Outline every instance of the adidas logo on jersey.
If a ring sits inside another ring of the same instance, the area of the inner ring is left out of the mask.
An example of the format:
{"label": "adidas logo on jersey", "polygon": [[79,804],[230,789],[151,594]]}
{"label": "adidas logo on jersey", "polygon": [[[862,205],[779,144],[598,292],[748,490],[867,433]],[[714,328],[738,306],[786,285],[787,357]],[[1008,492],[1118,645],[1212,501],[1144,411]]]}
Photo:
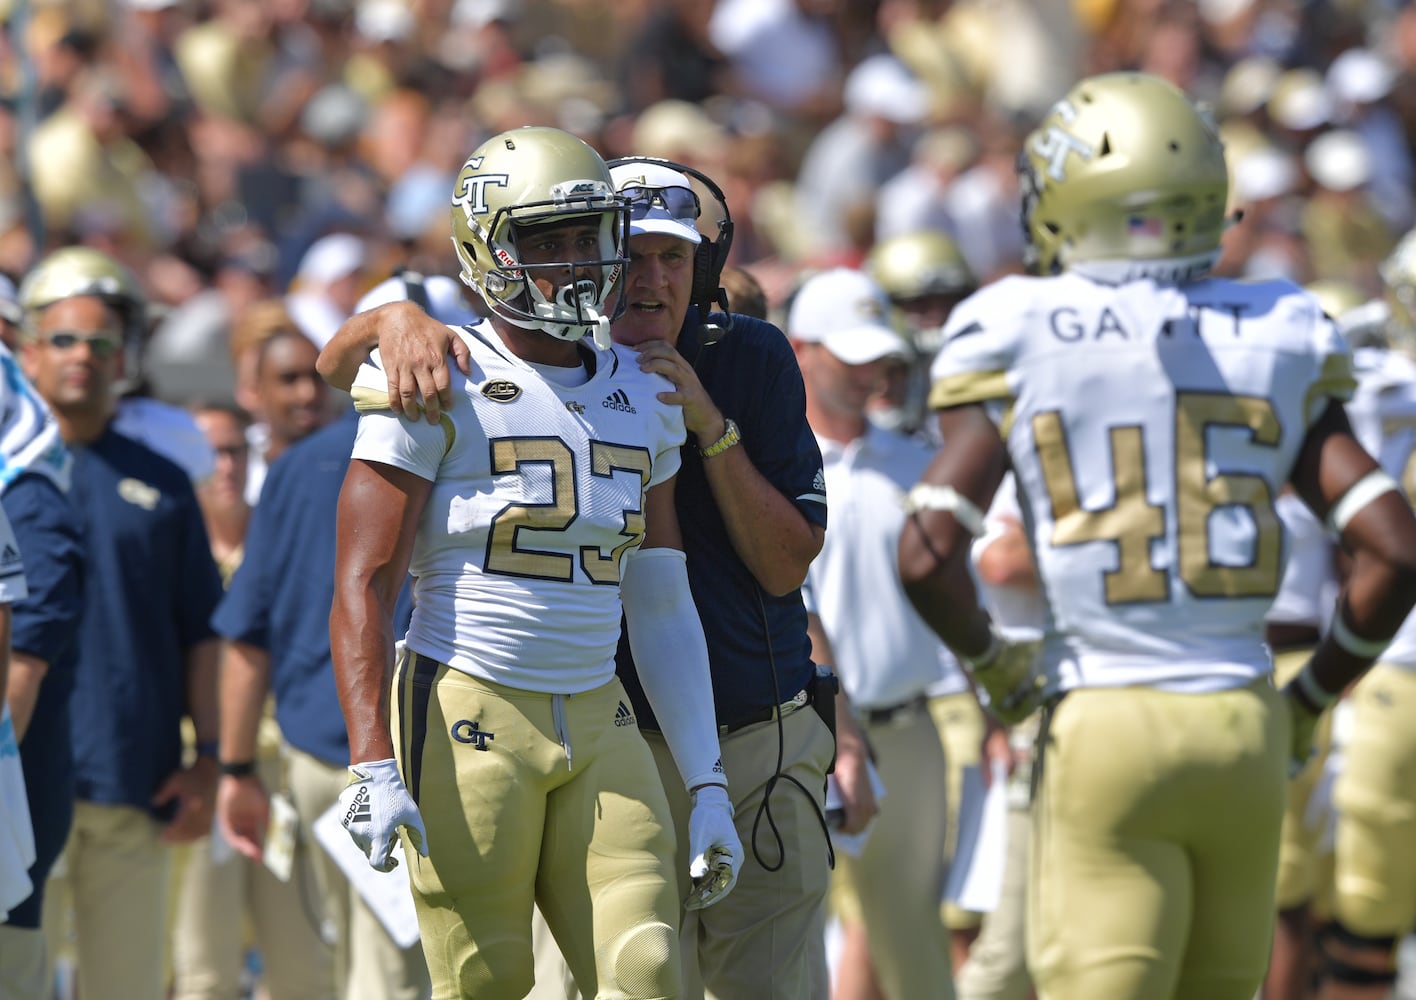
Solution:
{"label": "adidas logo on jersey", "polygon": [[0,552],[0,565],[12,565],[20,562],[20,554],[12,545],[6,544],[2,552]]}
{"label": "adidas logo on jersey", "polygon": [[602,401],[602,407],[637,415],[637,410],[631,403],[627,394],[621,389],[614,392]]}
{"label": "adidas logo on jersey", "polygon": [[620,701],[616,710],[615,715],[614,724],[618,727],[631,726],[635,724],[635,718],[632,712],[624,701]]}

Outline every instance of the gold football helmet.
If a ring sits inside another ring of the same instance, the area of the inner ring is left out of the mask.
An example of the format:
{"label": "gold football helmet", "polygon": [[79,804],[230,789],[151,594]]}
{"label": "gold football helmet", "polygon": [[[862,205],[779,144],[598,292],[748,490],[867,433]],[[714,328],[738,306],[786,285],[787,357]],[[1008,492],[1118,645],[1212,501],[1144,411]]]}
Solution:
{"label": "gold football helmet", "polygon": [[864,269],[883,288],[909,328],[912,341],[924,359],[931,358],[940,345],[940,329],[955,305],[976,289],[977,283],[955,241],[944,233],[933,230],[922,230],[896,236],[876,244],[865,260]]}
{"label": "gold football helmet", "polygon": [[[451,202],[451,231],[463,281],[480,295],[492,312],[516,326],[542,331],[572,342],[592,333],[598,346],[608,347],[611,319],[605,307],[627,266],[628,208],[615,192],[607,165],[593,148],[570,133],[551,127],[529,126],[503,132],[482,143],[465,162],[457,178]],[[595,260],[524,264],[517,243],[518,231],[528,226],[582,219],[588,216],[599,218],[599,250]],[[550,279],[555,288],[549,299],[536,285],[534,278]]]}
{"label": "gold football helmet", "polygon": [[63,300],[79,296],[94,296],[104,300],[120,315],[125,345],[135,349],[140,348],[146,331],[147,313],[146,297],[130,271],[123,265],[108,255],[90,247],[74,246],[51,252],[23,278],[17,295],[23,312],[23,328],[28,335],[33,335],[38,315],[48,306]]}
{"label": "gold football helmet", "polygon": [[1224,227],[1228,180],[1222,144],[1212,123],[1173,85],[1157,77],[1139,73],[1111,73],[1084,79],[1056,104],[1026,140],[1018,162],[1023,199],[1023,223],[1029,246],[1029,265],[1036,273],[1049,274],[1084,265],[1081,269],[1105,280],[1128,280],[1137,276],[1186,281],[1203,275],[1217,260]]}
{"label": "gold football helmet", "polygon": [[876,244],[865,261],[865,269],[896,303],[933,295],[947,295],[962,297],[975,289],[976,282],[955,241],[944,233],[933,230],[922,230],[896,236]]}
{"label": "gold football helmet", "polygon": [[1386,302],[1391,312],[1388,328],[1391,343],[1410,353],[1416,353],[1416,228],[1404,234],[1390,254],[1380,265],[1379,272],[1384,286]]}

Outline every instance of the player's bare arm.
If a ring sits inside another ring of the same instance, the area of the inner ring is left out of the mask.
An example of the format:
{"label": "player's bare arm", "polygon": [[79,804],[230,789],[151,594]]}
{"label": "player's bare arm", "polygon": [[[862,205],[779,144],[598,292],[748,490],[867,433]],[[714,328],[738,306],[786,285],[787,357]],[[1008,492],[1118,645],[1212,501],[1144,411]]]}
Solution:
{"label": "player's bare arm", "polygon": [[[1290,480],[1311,511],[1340,529],[1342,541],[1351,556],[1351,569],[1336,613],[1342,618],[1315,651],[1311,669],[1322,690],[1336,694],[1362,673],[1405,619],[1416,599],[1416,517],[1396,486],[1352,436],[1343,408],[1334,402],[1310,430]],[[1344,634],[1359,640],[1343,642]]]}
{"label": "player's bare arm", "polygon": [[[988,615],[980,608],[969,565],[973,532],[956,513],[943,509],[921,509],[906,518],[899,543],[900,577],[911,603],[934,631],[959,655],[968,658],[983,653],[989,642]],[[937,452],[920,483],[952,489],[978,511],[986,510],[1007,468],[1007,451],[997,429],[981,406],[969,405],[942,410],[939,414],[939,429],[948,445]]]}
{"label": "player's bare arm", "polygon": [[331,648],[337,689],[349,734],[351,763],[393,758],[388,698],[394,659],[393,615],[395,603],[410,560],[417,523],[433,484],[405,470],[357,459],[351,462],[340,496],[337,523],[337,550],[334,599],[330,619]]}
{"label": "player's bare arm", "polygon": [[409,301],[391,302],[348,318],[320,354],[316,368],[329,384],[349,392],[358,370],[373,348],[380,348],[389,388],[390,406],[395,413],[412,415],[422,409],[428,422],[436,424],[442,412],[451,406],[450,369],[447,360],[450,353],[464,374],[470,372],[467,346],[446,326]]}

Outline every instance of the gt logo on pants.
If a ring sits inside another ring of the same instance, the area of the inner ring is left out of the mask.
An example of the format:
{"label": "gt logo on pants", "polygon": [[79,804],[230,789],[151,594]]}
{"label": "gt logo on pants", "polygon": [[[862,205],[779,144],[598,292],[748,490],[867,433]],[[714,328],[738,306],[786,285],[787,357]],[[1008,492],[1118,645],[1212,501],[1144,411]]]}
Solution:
{"label": "gt logo on pants", "polygon": [[466,744],[474,744],[477,749],[484,752],[488,750],[487,742],[495,739],[495,733],[481,731],[478,723],[467,720],[459,720],[452,725],[451,734],[454,740]]}

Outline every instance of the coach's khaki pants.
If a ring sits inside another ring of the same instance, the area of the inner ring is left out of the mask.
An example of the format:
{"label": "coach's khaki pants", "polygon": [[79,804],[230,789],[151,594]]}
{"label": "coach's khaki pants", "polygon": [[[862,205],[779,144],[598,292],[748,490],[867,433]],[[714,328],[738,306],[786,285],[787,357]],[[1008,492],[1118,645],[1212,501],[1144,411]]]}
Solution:
{"label": "coach's khaki pants", "polygon": [[[420,1000],[431,994],[428,974],[420,946],[399,949],[326,851],[319,847],[311,852],[325,918],[333,920],[335,928],[335,975],[338,994],[346,1000]],[[313,821],[333,804],[349,780],[348,768],[333,766],[287,746],[288,788],[301,825],[301,834],[307,844],[317,845],[312,828]]]}
{"label": "coach's khaki pants", "polygon": [[[753,725],[721,738],[720,747],[735,812],[735,825],[746,854],[733,892],[707,909],[687,912],[683,918],[684,1000],[696,1000],[706,994],[724,1000],[825,1000],[830,990],[825,951],[825,900],[830,877],[826,838],[820,817],[824,810],[825,774],[834,750],[830,731],[811,708],[803,708],[782,719],[783,777],[770,785],[778,760],[778,732],[776,720]],[[660,734],[646,733],[669,799],[678,840],[675,868],[679,877],[680,898],[686,898],[689,886],[687,831],[691,803],[666,744]],[[770,815],[757,816],[764,799],[769,799]]]}
{"label": "coach's khaki pants", "polygon": [[[947,772],[947,793],[948,811],[944,845],[944,858],[946,865],[952,862],[957,846],[959,822],[959,807],[962,799],[963,777],[966,767],[981,767],[982,747],[986,729],[983,712],[972,690],[954,694],[937,696],[929,699],[929,709],[943,745]],[[941,904],[944,925],[951,930],[966,930],[979,927],[983,915],[966,910],[951,902],[945,902]]]}
{"label": "coach's khaki pants", "polygon": [[[313,870],[313,853],[321,849],[302,837],[297,846],[290,880],[282,882],[263,866],[228,848],[220,862],[213,858],[211,837],[191,844],[186,863],[180,870],[172,944],[174,976],[172,1000],[238,1000],[248,934],[253,936],[264,963],[263,981],[271,1000],[332,1000],[335,996],[333,949],[322,938],[323,906]],[[282,788],[280,759],[276,757],[261,759],[260,778],[272,793]]]}
{"label": "coach's khaki pants", "polygon": [[946,1000],[954,995],[948,933],[940,917],[940,894],[946,870],[940,846],[945,836],[947,813],[944,751],[932,716],[923,703],[882,724],[859,723],[876,752],[876,765],[886,792],[861,855],[855,858],[838,849],[836,877],[846,884],[840,887],[855,897],[867,936],[873,966],[884,996],[890,1000]]}
{"label": "coach's khaki pants", "polygon": [[163,1000],[166,993],[168,906],[172,848],[160,840],[162,825],[146,812],[132,807],[77,801],[70,835],[47,889],[45,904],[46,927],[52,910],[62,925],[66,911],[71,912],[76,939],[77,977],[82,997],[122,997],[127,1000]]}
{"label": "coach's khaki pants", "polygon": [[1175,694],[1144,688],[1082,689],[1067,694],[1044,723],[1029,879],[1029,962],[1042,1000],[1251,1000],[1266,973],[1275,917],[1274,889],[1291,733],[1287,708],[1267,677],[1241,689],[1205,694]]}

